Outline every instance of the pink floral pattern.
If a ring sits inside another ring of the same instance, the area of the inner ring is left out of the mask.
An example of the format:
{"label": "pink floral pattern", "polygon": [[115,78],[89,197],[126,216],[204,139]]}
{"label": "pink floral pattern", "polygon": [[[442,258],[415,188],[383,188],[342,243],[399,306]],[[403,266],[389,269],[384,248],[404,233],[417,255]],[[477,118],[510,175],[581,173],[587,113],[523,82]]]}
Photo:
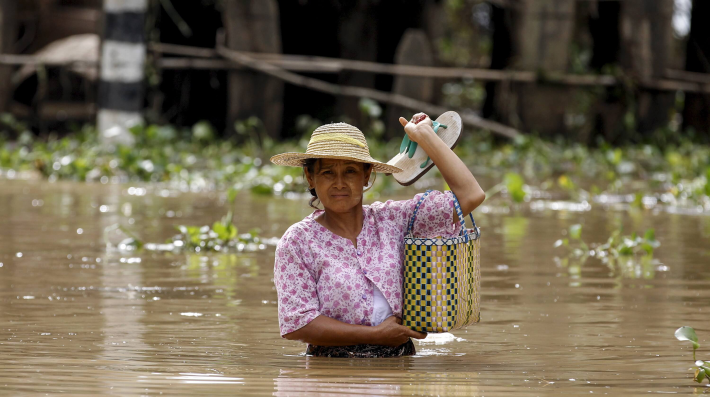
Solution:
{"label": "pink floral pattern", "polygon": [[[292,226],[285,232],[276,249],[274,272],[274,280],[278,294],[278,310],[281,335],[288,334],[301,328],[321,314],[349,324],[371,325],[374,304],[373,284],[380,289],[396,316],[402,317],[404,244],[403,240],[410,219],[421,194],[417,194],[412,200],[378,202],[363,206],[364,219],[363,228],[357,239],[357,248],[347,239],[336,235],[318,223],[315,219],[322,211],[318,210]],[[432,191],[419,208],[412,235],[423,237],[452,236],[460,232],[460,227],[453,224],[453,195],[449,192]]]}

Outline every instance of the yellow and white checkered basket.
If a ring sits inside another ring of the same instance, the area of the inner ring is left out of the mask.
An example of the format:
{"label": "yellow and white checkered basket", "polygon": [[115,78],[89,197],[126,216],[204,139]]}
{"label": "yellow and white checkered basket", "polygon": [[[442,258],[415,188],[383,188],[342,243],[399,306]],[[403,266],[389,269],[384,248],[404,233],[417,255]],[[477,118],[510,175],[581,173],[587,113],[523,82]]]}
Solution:
{"label": "yellow and white checkered basket", "polygon": [[473,217],[469,214],[473,223],[473,229],[466,229],[465,220],[458,200],[454,194],[454,205],[462,227],[461,235],[451,238],[414,238],[411,233],[419,207],[430,191],[427,191],[420,199],[416,206],[405,237],[404,289],[403,324],[416,331],[436,333],[445,332],[461,328],[480,321],[480,230],[475,224]]}

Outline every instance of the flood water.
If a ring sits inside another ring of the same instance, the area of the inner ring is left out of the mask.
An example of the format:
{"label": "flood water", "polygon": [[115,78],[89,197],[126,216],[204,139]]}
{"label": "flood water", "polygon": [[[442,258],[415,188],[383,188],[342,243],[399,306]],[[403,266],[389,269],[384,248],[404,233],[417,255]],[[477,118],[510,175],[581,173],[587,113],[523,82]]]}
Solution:
{"label": "flood water", "polygon": [[[128,254],[107,250],[102,231],[111,224],[122,223],[148,241],[160,243],[175,234],[175,224],[210,224],[227,212],[223,197],[216,193],[178,193],[152,188],[131,190],[125,185],[0,181],[0,394],[55,393],[105,395],[213,394],[296,396],[335,395],[403,396],[410,395],[490,396],[527,395],[629,395],[710,393],[710,387],[692,382],[692,347],[673,338],[675,329],[686,324],[695,328],[700,339],[699,359],[710,359],[710,216],[675,214],[664,211],[621,211],[593,205],[590,211],[554,210],[543,204],[510,211],[490,200],[474,214],[482,230],[482,323],[418,344],[416,357],[390,359],[331,359],[304,357],[304,345],[280,338],[273,278],[273,246],[257,252],[209,256],[148,252]],[[584,223],[583,240],[603,243],[620,222],[627,233],[653,227],[662,246],[656,250],[654,262],[626,269],[613,269],[593,257],[582,266],[564,265],[554,256],[563,254],[551,246],[574,223]],[[266,198],[244,194],[237,199],[236,220],[240,233],[259,226],[264,237],[280,236],[288,226],[310,213],[305,199]],[[411,197],[409,190],[398,198]]]}

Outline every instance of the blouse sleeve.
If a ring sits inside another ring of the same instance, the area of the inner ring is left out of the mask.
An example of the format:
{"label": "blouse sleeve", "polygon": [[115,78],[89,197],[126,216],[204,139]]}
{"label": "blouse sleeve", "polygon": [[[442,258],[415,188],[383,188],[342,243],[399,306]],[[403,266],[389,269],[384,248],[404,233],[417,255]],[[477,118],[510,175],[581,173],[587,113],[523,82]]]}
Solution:
{"label": "blouse sleeve", "polygon": [[[459,225],[453,223],[454,200],[452,191],[439,192],[441,191],[431,191],[421,204],[418,210],[413,227],[413,235],[419,237],[449,237],[457,235],[461,229]],[[410,220],[414,212],[415,207],[424,193],[419,193],[409,200],[395,201],[388,201],[382,204],[382,209],[388,213],[391,219],[396,220],[401,226],[405,234]]]}
{"label": "blouse sleeve", "polygon": [[277,246],[275,255],[274,280],[278,296],[278,313],[281,337],[301,328],[320,315],[319,308],[319,301],[314,274],[309,270],[304,261],[300,248],[292,234],[293,230],[289,228]]}

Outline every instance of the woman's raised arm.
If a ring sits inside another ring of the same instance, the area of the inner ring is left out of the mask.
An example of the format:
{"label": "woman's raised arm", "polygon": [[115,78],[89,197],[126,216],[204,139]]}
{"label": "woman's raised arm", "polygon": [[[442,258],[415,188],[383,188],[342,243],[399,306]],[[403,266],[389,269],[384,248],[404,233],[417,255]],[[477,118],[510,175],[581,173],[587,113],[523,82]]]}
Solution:
{"label": "woman's raised arm", "polygon": [[[437,167],[448,185],[458,198],[463,214],[469,214],[485,200],[485,194],[475,178],[468,168],[461,160],[436,134],[433,130],[431,118],[427,117],[417,124],[408,121],[401,116],[399,120],[410,139],[418,144],[426,153]],[[454,221],[458,223],[458,216],[454,212]]]}

